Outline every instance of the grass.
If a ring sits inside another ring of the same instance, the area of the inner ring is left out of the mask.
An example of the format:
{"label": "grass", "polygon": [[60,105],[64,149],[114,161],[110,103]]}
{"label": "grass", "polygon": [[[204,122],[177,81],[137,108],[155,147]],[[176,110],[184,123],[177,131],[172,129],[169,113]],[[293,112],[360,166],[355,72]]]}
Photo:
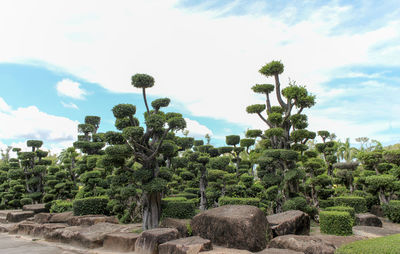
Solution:
{"label": "grass", "polygon": [[400,254],[400,234],[394,235],[365,240],[358,241],[351,243],[345,245],[336,250],[335,254]]}

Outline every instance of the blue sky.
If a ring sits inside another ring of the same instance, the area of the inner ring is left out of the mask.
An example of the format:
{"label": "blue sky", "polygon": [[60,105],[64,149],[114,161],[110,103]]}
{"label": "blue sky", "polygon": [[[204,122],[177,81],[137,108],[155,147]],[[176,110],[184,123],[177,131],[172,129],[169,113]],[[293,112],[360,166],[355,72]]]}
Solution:
{"label": "blue sky", "polygon": [[189,135],[199,138],[208,133],[212,135],[212,144],[223,145],[225,135],[238,134],[243,135],[247,128],[267,128],[257,117],[245,113],[246,105],[264,102],[263,98],[252,93],[250,87],[255,84],[273,82],[259,74],[257,69],[270,60],[281,60],[285,65],[285,71],[281,78],[282,84],[287,84],[289,78],[306,87],[317,97],[317,105],[308,111],[310,127],[314,131],[325,129],[335,133],[342,141],[349,136],[354,144],[355,137],[366,136],[389,144],[400,143],[400,99],[400,7],[397,1],[385,1],[377,6],[376,1],[297,1],[253,1],[246,0],[226,1],[163,0],[111,1],[57,1],[43,0],[35,1],[5,0],[0,7],[0,30],[2,34],[0,45],[0,148],[7,145],[22,146],[26,139],[43,139],[46,147],[54,152],[71,145],[76,138],[76,126],[87,115],[102,116],[101,131],[114,130],[111,108],[118,103],[131,103],[137,105],[139,116],[143,111],[142,96],[130,84],[130,77],[136,73],[147,73],[155,77],[156,84],[149,92],[150,100],[166,96],[173,100],[169,110],[180,112],[188,119]]}

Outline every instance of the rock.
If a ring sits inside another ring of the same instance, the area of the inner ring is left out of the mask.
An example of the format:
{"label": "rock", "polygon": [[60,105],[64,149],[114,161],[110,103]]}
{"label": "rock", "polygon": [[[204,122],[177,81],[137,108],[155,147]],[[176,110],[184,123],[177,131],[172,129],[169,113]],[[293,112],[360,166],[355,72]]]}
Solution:
{"label": "rock", "polygon": [[94,225],[98,223],[107,223],[118,224],[119,222],[117,218],[113,216],[93,215],[86,215],[84,216],[74,216],[70,217],[67,221],[67,224],[71,226],[90,226]]}
{"label": "rock", "polygon": [[70,220],[69,219],[73,217],[73,212],[64,212],[62,213],[58,213],[52,214],[52,215],[49,221],[51,223],[66,223]]}
{"label": "rock", "polygon": [[326,242],[329,242],[333,244],[337,248],[338,248],[343,245],[346,244],[356,241],[363,240],[367,239],[367,237],[357,236],[353,235],[349,236],[340,236],[332,235],[318,234],[314,236]]}
{"label": "rock", "polygon": [[34,212],[32,211],[20,211],[16,212],[9,212],[6,217],[8,222],[20,222],[34,216]]}
{"label": "rock", "polygon": [[51,218],[53,214],[47,213],[37,213],[39,214],[35,214],[35,217],[34,215],[33,220],[34,222],[43,224],[45,223],[49,223]]}
{"label": "rock", "polygon": [[271,240],[267,247],[274,248],[287,249],[295,251],[302,252],[306,254],[334,254],[336,247],[332,243],[324,241],[318,238],[313,236],[295,235],[282,235],[284,236],[279,236]]}
{"label": "rock", "polygon": [[256,253],[257,254],[303,254],[305,253],[301,252],[285,249],[269,248],[268,248]]}
{"label": "rock", "polygon": [[200,252],[201,251],[207,251],[212,249],[212,245],[210,240],[204,239],[198,236],[191,236],[193,237],[182,238],[166,242],[160,245],[159,246],[158,250],[159,250],[158,254],[196,254]]}
{"label": "rock", "polygon": [[6,216],[0,216],[0,223],[8,223]]}
{"label": "rock", "polygon": [[189,225],[190,227],[190,220],[188,219],[180,219],[170,218],[166,218],[162,220],[160,224],[160,227],[165,228],[175,228],[178,230],[179,236],[177,237],[181,238],[190,236],[189,235],[188,228]]}
{"label": "rock", "polygon": [[8,213],[15,212],[20,212],[23,210],[0,210],[0,216],[5,217],[6,217]]}
{"label": "rock", "polygon": [[32,204],[30,205],[24,205],[22,209],[24,211],[33,211],[35,214],[40,213],[45,213],[50,211],[45,207],[45,204]]}
{"label": "rock", "polygon": [[267,217],[268,222],[272,231],[273,237],[291,234],[300,235],[309,235],[310,229],[310,219],[308,215],[301,211],[297,210],[290,210],[288,211],[268,216]]}
{"label": "rock", "polygon": [[356,225],[365,226],[382,227],[382,222],[376,215],[368,213],[364,213],[360,214],[356,214],[356,216],[355,221]]}
{"label": "rock", "polygon": [[23,222],[16,224],[16,225],[13,229],[9,231],[10,234],[14,234],[29,235],[33,234],[33,230],[38,227],[41,227],[42,225],[37,223],[31,222]]}
{"label": "rock", "polygon": [[148,230],[142,232],[136,241],[135,246],[135,253],[142,254],[158,254],[158,246],[161,244],[178,238],[178,233],[177,229],[173,228],[157,228]]}
{"label": "rock", "polygon": [[353,229],[353,234],[355,235],[362,236],[370,238],[374,238],[378,237],[391,235],[400,233],[400,230],[387,229],[379,227],[365,226],[354,226]]}
{"label": "rock", "polygon": [[120,233],[113,233],[105,235],[104,241],[103,244],[104,249],[109,249],[114,251],[127,252],[134,251],[135,249],[135,245],[136,241],[140,234],[124,232],[126,233]]}
{"label": "rock", "polygon": [[384,212],[381,206],[379,205],[373,205],[371,208],[371,213],[379,217],[384,217]]}
{"label": "rock", "polygon": [[119,232],[125,228],[123,225],[114,224],[108,223],[99,223],[92,226],[87,227],[75,226],[60,228],[53,231],[45,236],[45,239],[51,241],[58,241],[63,243],[67,243],[87,248],[97,248],[102,247],[104,239],[107,234]]}
{"label": "rock", "polygon": [[14,223],[7,223],[3,224],[0,224],[0,233],[6,233],[8,232],[14,228],[16,224]]}
{"label": "rock", "polygon": [[254,251],[258,251],[262,250],[266,247],[267,239],[268,222],[263,212],[257,207],[245,205],[227,205],[205,211],[195,216],[192,220],[191,225],[193,234],[198,235],[206,239],[210,239],[213,244],[215,244],[230,248],[243,249]]}
{"label": "rock", "polygon": [[213,246],[213,250],[209,251],[200,252],[200,254],[250,254],[253,253],[246,250],[243,250],[228,248],[217,246]]}

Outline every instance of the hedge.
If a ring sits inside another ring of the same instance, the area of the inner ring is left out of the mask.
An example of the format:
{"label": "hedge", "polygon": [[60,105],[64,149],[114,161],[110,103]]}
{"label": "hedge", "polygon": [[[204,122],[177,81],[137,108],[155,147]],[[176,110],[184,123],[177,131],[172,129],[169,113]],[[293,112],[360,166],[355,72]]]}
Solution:
{"label": "hedge", "polygon": [[323,210],[328,211],[333,211],[348,212],[351,217],[352,217],[354,221],[355,219],[355,209],[351,207],[343,206],[334,206],[332,207],[328,207]]}
{"label": "hedge", "polygon": [[332,211],[321,211],[319,214],[320,225],[320,229],[322,233],[336,235],[351,235],[352,233],[353,220],[348,212]]}
{"label": "hedge", "polygon": [[335,251],[335,254],[378,254],[376,253],[383,254],[400,254],[399,246],[400,238],[400,234],[395,234],[397,235],[392,235],[388,236],[358,241],[343,245]]}
{"label": "hedge", "polygon": [[105,196],[99,196],[97,197],[91,197],[79,199],[75,199],[73,203],[73,212],[75,216],[78,216],[91,214],[106,215],[108,214],[107,205],[109,201],[109,198]]}
{"label": "hedge", "polygon": [[354,208],[356,213],[363,213],[367,212],[366,199],[362,197],[354,196],[342,196],[333,198],[334,200],[334,205],[337,206],[345,206],[352,207]]}
{"label": "hedge", "polygon": [[70,211],[74,210],[73,209],[73,203],[72,201],[62,200],[55,200],[49,203],[51,203],[50,209],[50,213],[60,213]]}
{"label": "hedge", "polygon": [[323,209],[324,208],[330,207],[334,206],[334,200],[330,198],[331,199],[323,200],[319,200],[319,207]]}
{"label": "hedge", "polygon": [[222,196],[224,197],[219,198],[218,202],[220,206],[227,205],[249,205],[259,207],[260,205],[260,199],[256,198],[241,198]]}
{"label": "hedge", "polygon": [[162,199],[161,203],[161,207],[162,211],[161,216],[163,218],[168,218],[166,217],[172,218],[185,219],[192,218],[195,214],[195,203],[192,201],[190,201],[183,197],[170,197]]}
{"label": "hedge", "polygon": [[385,204],[382,206],[385,216],[387,216],[389,220],[396,223],[400,223],[400,200],[392,200],[387,204]]}

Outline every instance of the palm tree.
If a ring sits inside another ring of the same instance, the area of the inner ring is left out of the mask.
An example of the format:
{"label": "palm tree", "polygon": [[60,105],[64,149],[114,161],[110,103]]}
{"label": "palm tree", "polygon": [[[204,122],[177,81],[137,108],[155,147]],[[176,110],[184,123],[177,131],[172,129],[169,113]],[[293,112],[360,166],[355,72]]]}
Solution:
{"label": "palm tree", "polygon": [[350,138],[346,138],[346,140],[344,143],[339,141],[339,143],[338,156],[341,161],[351,162],[355,157],[358,151],[358,149],[351,147],[350,140]]}

